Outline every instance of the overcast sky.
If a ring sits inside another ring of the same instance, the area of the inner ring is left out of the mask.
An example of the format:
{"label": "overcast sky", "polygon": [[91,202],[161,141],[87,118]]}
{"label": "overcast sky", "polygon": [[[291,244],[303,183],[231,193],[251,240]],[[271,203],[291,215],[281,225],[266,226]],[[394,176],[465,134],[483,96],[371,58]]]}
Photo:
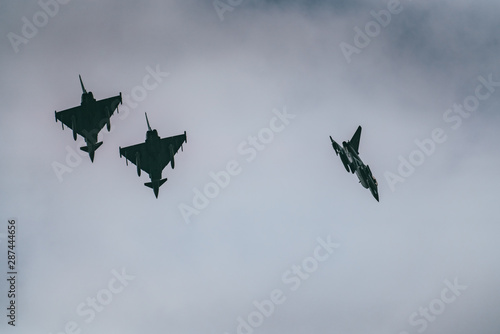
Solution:
{"label": "overcast sky", "polygon": [[[500,327],[498,190],[500,103],[500,4],[497,0],[392,1],[215,1],[70,1],[64,4],[44,0],[22,4],[3,1],[0,5],[0,141],[1,170],[0,179],[0,261],[3,277],[7,277],[7,219],[17,220],[16,327],[7,324],[7,279],[0,280],[1,333],[214,333],[319,333],[337,334],[470,333],[497,334]],[[84,140],[73,141],[71,131],[54,122],[54,112],[80,105],[79,75],[97,100],[123,93],[123,104],[111,119],[112,132],[101,131],[94,163],[79,148]],[[188,142],[176,156],[175,170],[167,166],[162,175],[168,178],[156,199],[151,189],[144,186],[148,175],[137,176],[134,164],[127,167],[117,148],[144,142],[147,128],[143,112],[162,138],[187,132]],[[339,142],[350,139],[359,124],[363,127],[359,152],[379,182],[380,203],[359,184],[355,175],[346,173],[327,136]],[[214,183],[213,174],[219,175],[222,188]]]}

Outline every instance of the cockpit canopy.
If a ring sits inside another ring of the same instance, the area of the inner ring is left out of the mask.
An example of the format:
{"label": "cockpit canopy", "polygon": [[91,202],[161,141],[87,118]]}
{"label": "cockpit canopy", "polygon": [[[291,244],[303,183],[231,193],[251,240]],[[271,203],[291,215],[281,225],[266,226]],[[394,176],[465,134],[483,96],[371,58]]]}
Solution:
{"label": "cockpit canopy", "polygon": [[81,102],[83,103],[85,102],[89,102],[94,100],[93,93],[91,92],[86,93],[82,94]]}
{"label": "cockpit canopy", "polygon": [[158,134],[156,129],[154,129],[150,131],[147,131],[146,140],[150,140],[156,138],[158,138]]}

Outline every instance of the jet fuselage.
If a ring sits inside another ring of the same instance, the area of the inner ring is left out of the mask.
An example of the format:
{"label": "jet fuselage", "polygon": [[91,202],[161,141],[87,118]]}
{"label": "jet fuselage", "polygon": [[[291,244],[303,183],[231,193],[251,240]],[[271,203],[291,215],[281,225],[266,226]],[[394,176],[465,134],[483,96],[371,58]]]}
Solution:
{"label": "jet fuselage", "polygon": [[161,149],[161,139],[158,134],[156,129],[148,130],[146,134],[146,141],[145,141],[147,149],[148,157],[153,163],[151,164],[152,170],[149,176],[152,182],[161,180],[162,176],[162,171],[160,168],[160,155],[164,154]]}

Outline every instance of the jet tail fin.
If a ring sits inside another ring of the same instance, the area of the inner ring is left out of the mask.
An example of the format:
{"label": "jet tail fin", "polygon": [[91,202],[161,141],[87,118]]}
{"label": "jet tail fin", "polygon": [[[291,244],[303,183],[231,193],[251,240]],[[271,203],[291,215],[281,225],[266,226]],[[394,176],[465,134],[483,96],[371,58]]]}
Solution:
{"label": "jet tail fin", "polygon": [[158,196],[160,186],[164,184],[167,180],[167,178],[159,180],[148,182],[144,184],[146,186],[153,189],[156,199]]}
{"label": "jet tail fin", "polygon": [[[104,142],[99,142],[95,144],[93,149],[94,151],[98,149],[103,143]],[[89,151],[89,146],[87,145],[88,146],[84,146],[80,147],[81,150],[88,153]]]}
{"label": "jet tail fin", "polygon": [[359,154],[359,146],[361,131],[363,129],[359,125],[355,133],[349,142],[352,148]]}
{"label": "jet tail fin", "polygon": [[167,180],[167,178],[156,181],[155,181],[144,183],[144,185],[150,188],[155,189],[153,188],[157,185],[159,187],[164,184]]}
{"label": "jet tail fin", "polygon": [[87,146],[80,147],[81,150],[86,152],[89,153],[89,156],[92,163],[94,160],[95,151],[102,145],[102,142],[98,142],[98,143],[90,145],[87,144]]}

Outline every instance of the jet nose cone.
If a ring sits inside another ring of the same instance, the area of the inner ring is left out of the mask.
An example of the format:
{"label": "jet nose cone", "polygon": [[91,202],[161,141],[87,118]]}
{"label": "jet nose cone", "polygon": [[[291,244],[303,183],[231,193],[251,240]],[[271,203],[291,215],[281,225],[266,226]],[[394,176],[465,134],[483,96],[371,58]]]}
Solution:
{"label": "jet nose cone", "polygon": [[154,193],[156,198],[158,198],[159,190],[159,188],[154,188]]}

